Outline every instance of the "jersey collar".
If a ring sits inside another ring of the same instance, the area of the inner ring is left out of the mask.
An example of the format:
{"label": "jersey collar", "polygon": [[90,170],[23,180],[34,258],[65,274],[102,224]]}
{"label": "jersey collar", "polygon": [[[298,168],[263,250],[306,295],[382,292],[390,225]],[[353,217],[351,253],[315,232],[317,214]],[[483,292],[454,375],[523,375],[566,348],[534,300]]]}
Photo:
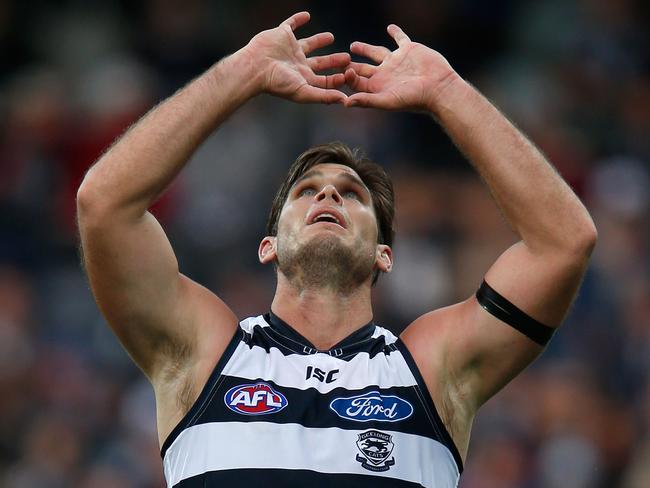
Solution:
{"label": "jersey collar", "polygon": [[355,331],[328,350],[318,350],[312,343],[279,317],[270,311],[263,317],[274,332],[275,339],[281,342],[286,346],[295,350],[297,345],[304,354],[326,353],[335,357],[339,357],[356,351],[360,345],[371,339],[375,329],[375,323],[371,321]]}

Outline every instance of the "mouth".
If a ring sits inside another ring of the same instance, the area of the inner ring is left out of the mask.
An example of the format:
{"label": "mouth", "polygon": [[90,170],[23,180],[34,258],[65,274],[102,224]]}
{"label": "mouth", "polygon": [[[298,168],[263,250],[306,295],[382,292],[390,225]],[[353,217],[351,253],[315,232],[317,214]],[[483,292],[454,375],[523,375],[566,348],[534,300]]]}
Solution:
{"label": "mouth", "polygon": [[308,220],[307,225],[324,224],[335,225],[345,229],[346,227],[346,223],[344,218],[339,212],[332,210],[327,210],[323,209],[315,212],[313,214]]}
{"label": "mouth", "polygon": [[334,222],[323,221],[319,221],[309,225],[312,226],[329,227],[333,228],[344,229],[342,226]]}

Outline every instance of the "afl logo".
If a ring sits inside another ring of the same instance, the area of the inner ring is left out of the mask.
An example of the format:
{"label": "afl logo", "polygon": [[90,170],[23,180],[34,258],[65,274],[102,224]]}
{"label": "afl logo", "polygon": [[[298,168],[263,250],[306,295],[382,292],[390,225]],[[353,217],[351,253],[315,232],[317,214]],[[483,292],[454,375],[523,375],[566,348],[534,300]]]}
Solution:
{"label": "afl logo", "polygon": [[226,393],[224,400],[227,407],[233,411],[241,414],[250,415],[264,415],[278,412],[287,406],[288,402],[285,396],[274,390],[271,386],[266,383],[261,382],[259,383],[235,386]]}

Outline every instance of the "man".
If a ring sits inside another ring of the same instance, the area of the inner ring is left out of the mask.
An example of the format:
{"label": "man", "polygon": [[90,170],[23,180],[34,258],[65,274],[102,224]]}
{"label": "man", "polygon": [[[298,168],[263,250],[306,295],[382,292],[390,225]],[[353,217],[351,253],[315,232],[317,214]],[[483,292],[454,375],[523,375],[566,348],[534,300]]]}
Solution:
{"label": "man", "polygon": [[[352,63],[347,52],[307,58],[309,53],[334,41],[328,32],[297,41],[292,31],[309,21],[309,14],[301,11],[273,29],[258,34],[245,47],[221,61],[142,118],[89,171],[78,192],[78,215],[85,265],[97,303],[128,352],[151,381],[155,391],[159,434],[168,486],[225,486],[266,481],[269,486],[456,486],[467,450],[471,423],[478,408],[540,354],[555,327],[562,321],[578,288],[597,235],[587,210],[533,145],[435,51],[411,41],[399,27],[390,24],[388,31],[399,47],[394,51],[355,41],[350,50],[376,63]],[[487,273],[478,293],[464,302],[423,315],[407,327],[399,339],[372,323],[370,291],[377,274],[392,270],[392,188],[383,171],[338,144],[314,148],[298,159],[275,200],[267,235],[260,244],[259,260],[277,266],[277,290],[269,313],[242,321],[213,293],[179,273],[177,262],[161,227],[147,210],[177,175],[199,144],[241,105],[263,91],[298,102],[332,103],[391,110],[427,111],[438,121],[484,179],[502,212],[521,240],[503,253]],[[348,97],[336,89],[345,83],[356,92]],[[323,76],[316,71],[345,68],[344,73]]]}

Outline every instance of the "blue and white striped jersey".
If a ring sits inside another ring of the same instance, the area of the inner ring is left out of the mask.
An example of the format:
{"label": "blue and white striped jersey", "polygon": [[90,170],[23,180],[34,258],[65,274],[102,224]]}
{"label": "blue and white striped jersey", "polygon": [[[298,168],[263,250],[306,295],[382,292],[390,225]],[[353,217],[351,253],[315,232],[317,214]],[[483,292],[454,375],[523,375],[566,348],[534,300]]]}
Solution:
{"label": "blue and white striped jersey", "polygon": [[274,314],[244,319],[195,403],[165,441],[161,451],[168,488],[221,487],[256,485],[279,487],[407,487],[452,488],[457,486],[462,467],[462,461],[434,406],[425,384],[410,354],[400,339],[372,322],[359,329],[328,351],[320,351]]}

